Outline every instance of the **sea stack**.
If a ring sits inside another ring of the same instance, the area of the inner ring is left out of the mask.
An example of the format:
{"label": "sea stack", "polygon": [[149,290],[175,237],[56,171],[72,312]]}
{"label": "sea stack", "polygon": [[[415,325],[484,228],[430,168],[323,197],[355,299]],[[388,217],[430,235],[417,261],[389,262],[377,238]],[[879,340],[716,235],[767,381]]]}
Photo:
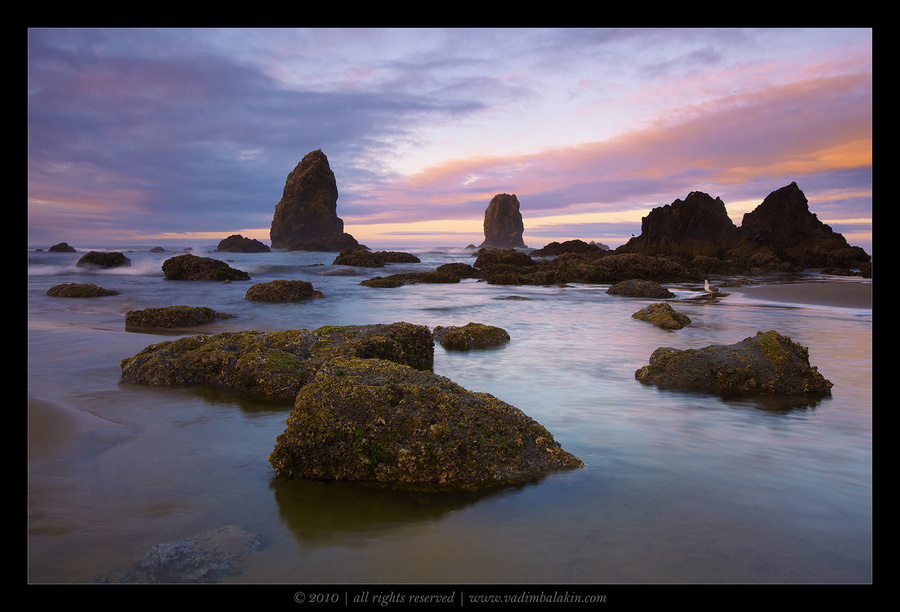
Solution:
{"label": "sea stack", "polygon": [[516,195],[503,193],[493,196],[485,212],[484,223],[484,229],[485,239],[479,248],[527,248],[522,239],[524,230],[523,219],[519,209],[519,204]]}
{"label": "sea stack", "polygon": [[335,178],[324,153],[319,149],[306,154],[286,179],[282,198],[276,206],[270,232],[271,246],[276,249],[299,250],[307,243],[326,241],[340,238],[343,234],[343,221],[336,214],[338,194]]}

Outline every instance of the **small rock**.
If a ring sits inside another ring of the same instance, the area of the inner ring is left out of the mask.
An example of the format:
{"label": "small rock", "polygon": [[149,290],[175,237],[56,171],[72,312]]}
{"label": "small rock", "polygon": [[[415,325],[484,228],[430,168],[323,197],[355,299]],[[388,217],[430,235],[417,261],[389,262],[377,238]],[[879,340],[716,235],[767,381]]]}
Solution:
{"label": "small rock", "polygon": [[90,284],[68,283],[70,284],[61,284],[50,288],[45,295],[56,297],[81,298],[111,296],[120,294],[118,291],[103,288],[94,284]]}
{"label": "small rock", "polygon": [[183,305],[171,306],[130,311],[126,313],[125,322],[126,327],[180,328],[206,324],[216,320],[234,318],[234,315],[218,312],[208,307],[194,307]]}
{"label": "small rock", "polygon": [[668,303],[655,303],[644,308],[633,314],[632,317],[641,320],[648,321],[664,329],[669,329],[674,330],[681,329],[692,322],[688,316],[676,311]]}
{"label": "small rock", "polygon": [[278,302],[293,302],[324,297],[322,293],[314,289],[312,284],[306,281],[298,280],[275,280],[270,282],[254,284],[245,294],[245,299],[251,301]]}
{"label": "small rock", "polygon": [[632,279],[613,284],[606,292],[611,295],[619,295],[629,297],[635,297],[657,299],[662,299],[675,297],[675,295],[655,281]]}
{"label": "small rock", "polygon": [[451,350],[467,350],[494,347],[509,342],[510,338],[508,333],[502,328],[471,322],[464,326],[437,327],[432,331],[433,338],[445,348]]}

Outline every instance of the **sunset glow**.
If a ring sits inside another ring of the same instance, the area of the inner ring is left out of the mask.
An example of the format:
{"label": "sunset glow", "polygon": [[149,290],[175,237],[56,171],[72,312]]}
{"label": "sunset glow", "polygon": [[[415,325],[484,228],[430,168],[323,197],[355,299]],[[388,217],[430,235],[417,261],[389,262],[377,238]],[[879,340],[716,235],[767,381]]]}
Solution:
{"label": "sunset glow", "polygon": [[235,233],[268,242],[269,227],[287,175],[308,151],[323,149],[339,184],[338,214],[359,242],[380,248],[420,245],[461,247],[481,242],[484,209],[496,193],[516,193],[524,219],[526,244],[536,248],[558,239],[598,240],[614,248],[640,232],[641,218],[651,210],[699,190],[721,198],[735,223],[773,191],[796,180],[818,217],[872,253],[872,31],[867,29],[808,29],[615,29],[513,30],[498,38],[493,30],[335,29],[193,30],[29,29],[28,243],[42,249],[62,240],[78,246],[206,240],[213,243]]}

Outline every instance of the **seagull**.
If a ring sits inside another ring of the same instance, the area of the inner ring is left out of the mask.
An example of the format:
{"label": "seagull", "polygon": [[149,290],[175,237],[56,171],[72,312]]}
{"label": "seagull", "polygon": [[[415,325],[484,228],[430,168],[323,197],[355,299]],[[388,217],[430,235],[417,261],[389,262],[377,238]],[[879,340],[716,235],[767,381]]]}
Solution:
{"label": "seagull", "polygon": [[708,279],[705,279],[705,283],[704,288],[705,292],[709,294],[718,294],[720,290],[716,287],[710,287]]}

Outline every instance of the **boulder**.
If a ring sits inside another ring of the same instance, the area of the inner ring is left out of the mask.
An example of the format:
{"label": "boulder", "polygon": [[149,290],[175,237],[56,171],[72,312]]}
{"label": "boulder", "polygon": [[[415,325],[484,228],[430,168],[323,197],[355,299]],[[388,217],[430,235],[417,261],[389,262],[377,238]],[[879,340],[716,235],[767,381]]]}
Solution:
{"label": "boulder", "polygon": [[681,329],[692,322],[688,316],[678,312],[671,307],[668,303],[654,303],[634,313],[632,317],[636,319],[650,322],[659,327],[666,329],[674,330]]}
{"label": "boulder", "polygon": [[332,265],[342,265],[360,267],[383,267],[390,263],[419,263],[420,259],[416,256],[409,253],[393,251],[383,251],[373,252],[363,247],[353,247],[342,250],[332,263]]}
{"label": "boulder", "polygon": [[187,337],[150,345],[132,357],[124,359],[120,363],[122,382],[158,386],[207,385],[283,400],[292,399],[303,385],[310,381],[324,361],[346,356],[392,360],[417,368],[429,368],[433,365],[434,348],[430,330],[426,327],[402,322],[385,325],[350,326],[329,326],[310,331],[304,329],[273,332],[244,331]]}
{"label": "boulder", "polygon": [[635,376],[639,381],[659,387],[701,391],[724,395],[765,394],[803,396],[831,395],[832,384],[809,362],[808,349],[774,331],[762,332],[731,345],[714,345],[699,349],[681,350],[669,347],[658,348],[652,354],[647,365],[637,370]]}
{"label": "boulder", "polygon": [[503,328],[471,322],[464,326],[435,327],[432,333],[434,340],[439,343],[445,348],[451,350],[468,350],[494,347],[510,342],[510,335]]}
{"label": "boulder", "polygon": [[216,250],[218,252],[258,253],[270,252],[271,248],[258,240],[244,237],[238,234],[234,234],[224,239],[218,243]]}
{"label": "boulder", "polygon": [[103,288],[94,284],[90,284],[68,283],[69,284],[62,284],[51,287],[46,293],[46,295],[54,297],[83,298],[119,295],[118,291]]}
{"label": "boulder", "polygon": [[339,252],[345,249],[357,247],[368,249],[362,245],[349,233],[344,232],[338,235],[323,238],[304,242],[290,249],[291,250],[317,252]]}
{"label": "boulder", "polygon": [[283,434],[279,435],[268,460],[279,477],[355,482],[392,488],[433,491],[478,490],[532,482],[554,471],[583,467],[583,461],[565,451],[544,427],[512,406],[488,394],[471,392],[436,374],[380,359],[340,358],[327,363],[297,395]]}
{"label": "boulder", "polygon": [[182,305],[127,311],[125,318],[125,327],[179,328],[207,324],[217,320],[235,318],[232,314],[218,312],[208,307],[194,307]]}
{"label": "boulder", "polygon": [[502,193],[494,196],[489,203],[484,215],[484,231],[485,239],[481,246],[483,248],[526,248],[523,239],[524,226],[519,204],[516,195]]}
{"label": "boulder", "polygon": [[441,284],[460,283],[460,278],[454,274],[445,272],[433,271],[424,271],[422,272],[416,272],[400,273],[383,277],[376,277],[362,281],[359,284],[363,286],[381,288],[394,288],[410,284]]}
{"label": "boulder", "polygon": [[72,247],[65,242],[61,242],[49,247],[48,252],[76,252],[76,248]]}
{"label": "boulder", "polygon": [[306,281],[298,280],[276,280],[268,282],[255,284],[249,288],[245,295],[245,299],[250,301],[273,302],[293,302],[325,297],[320,291],[315,290],[312,284]]}
{"label": "boulder", "polygon": [[554,257],[566,253],[588,253],[600,250],[608,251],[610,248],[593,243],[589,243],[575,239],[560,243],[555,241],[544,246],[543,248],[534,250],[530,254],[531,258],[538,257]]}
{"label": "boulder", "polygon": [[632,297],[658,299],[662,299],[675,297],[675,295],[658,283],[653,281],[635,279],[631,279],[614,284],[608,289],[607,293],[611,295],[619,295],[627,297]]}
{"label": "boulder", "polygon": [[270,230],[271,248],[297,250],[304,244],[340,236],[344,233],[344,223],[336,214],[338,191],[334,174],[330,168],[327,158],[320,149],[306,154],[286,179],[282,198],[276,206]]}
{"label": "boulder", "polygon": [[250,275],[240,270],[232,268],[225,262],[217,259],[198,256],[188,253],[165,260],[161,267],[167,280],[212,280],[217,281],[250,280]]}
{"label": "boulder", "polygon": [[131,267],[131,260],[120,252],[104,252],[90,251],[81,257],[75,266],[82,267],[93,267],[106,268],[127,267]]}

